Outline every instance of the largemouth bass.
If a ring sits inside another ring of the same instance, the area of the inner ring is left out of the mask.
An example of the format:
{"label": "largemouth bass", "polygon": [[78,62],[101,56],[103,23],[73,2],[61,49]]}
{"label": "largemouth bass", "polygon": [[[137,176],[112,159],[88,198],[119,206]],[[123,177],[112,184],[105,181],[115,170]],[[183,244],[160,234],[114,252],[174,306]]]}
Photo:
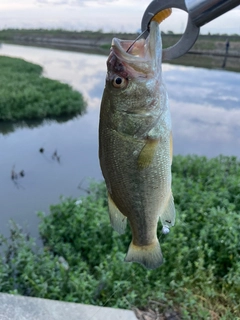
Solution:
{"label": "largemouth bass", "polygon": [[157,227],[159,218],[165,231],[175,224],[175,210],[171,187],[172,140],[170,111],[168,105],[168,95],[162,79],[161,63],[162,51],[161,37],[159,25],[156,21],[151,21],[148,39],[139,39],[132,46],[132,42],[113,38],[111,51],[107,61],[107,77],[101,105],[99,131],[99,152],[100,164],[107,187],[110,219],[113,228],[122,235],[125,230],[128,219],[132,233],[132,240],[125,261],[130,262],[137,262],[150,269],[158,268],[163,262],[163,257],[157,235]]}

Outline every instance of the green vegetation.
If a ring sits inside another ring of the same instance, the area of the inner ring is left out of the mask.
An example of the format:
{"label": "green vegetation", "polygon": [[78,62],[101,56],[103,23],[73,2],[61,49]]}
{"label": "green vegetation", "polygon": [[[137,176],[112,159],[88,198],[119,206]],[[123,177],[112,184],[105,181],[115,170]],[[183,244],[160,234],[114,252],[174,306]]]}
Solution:
{"label": "green vegetation", "polygon": [[[0,41],[27,45],[31,45],[62,49],[67,50],[103,54],[108,55],[112,39],[114,37],[127,40],[134,40],[139,35],[136,33],[118,33],[114,32],[104,33],[100,30],[96,31],[70,31],[58,29],[51,30],[39,29],[30,30],[24,29],[7,29],[3,30],[0,30]],[[230,43],[227,62],[224,69],[232,71],[240,72],[240,35],[235,34],[231,35],[223,34],[210,34],[206,35],[200,35],[191,50],[191,54],[186,54],[180,58],[169,61],[167,61],[168,63],[215,69],[222,69],[226,46],[226,40],[228,39]],[[169,31],[167,34],[162,31],[163,47],[166,48],[175,45],[182,35]],[[86,49],[86,40],[88,44],[88,49]]]}
{"label": "green vegetation", "polygon": [[69,85],[61,83],[58,81],[49,79],[42,76],[42,67],[38,65],[27,62],[21,59],[0,56],[0,84],[0,121],[14,121],[34,119],[39,119],[57,117],[64,115],[78,115],[85,111],[86,103],[80,93],[72,89]]}
{"label": "green vegetation", "polygon": [[[86,30],[80,31],[71,31],[60,29],[4,29],[0,31],[0,41],[7,41],[16,40],[21,38],[27,41],[32,40],[38,38],[51,38],[74,39],[108,39],[110,44],[113,37],[117,37],[123,39],[134,39],[138,36],[138,32],[128,33],[121,33],[112,31],[107,33],[101,30],[95,31]],[[200,46],[201,49],[212,49],[213,47],[212,42],[225,42],[227,37],[230,42],[240,42],[240,36],[237,34],[230,35],[224,34],[209,34],[207,35],[199,35],[197,42],[203,42],[203,47],[200,43],[196,46]],[[165,45],[168,46],[172,45],[182,36],[179,34],[175,34],[169,31],[168,33],[161,32],[166,40]]]}
{"label": "green vegetation", "polygon": [[[217,34],[213,35],[204,35],[200,34],[197,40],[192,49],[195,50],[225,50],[226,39],[230,40],[230,46],[229,51],[231,48],[231,42],[233,46],[233,47],[239,51],[240,47],[240,35],[221,35]],[[176,34],[168,34],[162,33],[163,43],[163,47],[169,47],[173,45],[179,40],[182,35]]]}
{"label": "green vegetation", "polygon": [[174,309],[181,313],[181,319],[217,319],[236,320],[240,315],[240,195],[239,190],[240,162],[234,157],[220,157],[212,159],[194,156],[175,156],[173,163],[173,190],[177,212],[176,224],[167,236],[162,235],[160,222],[158,232],[165,261],[164,265],[155,270],[148,271],[138,264],[128,264],[123,261],[131,239],[129,228],[126,234],[120,236],[111,228],[107,211],[106,191],[104,184],[95,185],[91,187],[89,195],[80,200],[63,198],[60,204],[52,206],[50,215],[39,214],[41,221],[39,228],[44,247],[39,249],[32,239],[12,223],[11,236],[9,240],[2,238],[1,243],[4,248],[4,254],[0,262],[0,291],[45,298],[126,308],[149,306],[151,299],[159,302],[159,311]]}
{"label": "green vegetation", "polygon": [[96,31],[91,31],[87,30],[81,31],[71,31],[60,29],[4,29],[0,31],[0,41],[14,41],[20,39],[25,39],[26,41],[35,40],[43,37],[46,38],[50,38],[73,39],[93,39],[95,40],[100,38],[103,39],[109,39],[110,43],[113,36],[116,36],[120,38],[124,38],[134,39],[137,35],[137,33],[118,33],[114,32],[104,33],[100,30]]}

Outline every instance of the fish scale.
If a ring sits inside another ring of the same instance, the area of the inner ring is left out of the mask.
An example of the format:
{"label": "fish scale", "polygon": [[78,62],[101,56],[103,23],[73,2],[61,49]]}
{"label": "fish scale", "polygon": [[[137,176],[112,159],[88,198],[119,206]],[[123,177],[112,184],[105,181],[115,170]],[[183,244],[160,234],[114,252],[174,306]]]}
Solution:
{"label": "fish scale", "polygon": [[157,235],[157,226],[160,219],[165,229],[174,225],[175,219],[175,211],[171,189],[171,169],[172,155],[171,120],[166,89],[162,80],[161,65],[161,40],[159,28],[157,21],[152,21],[150,25],[150,33],[148,39],[136,41],[130,50],[126,52],[127,45],[123,40],[113,39],[112,48],[107,64],[108,71],[101,105],[99,129],[99,156],[101,169],[107,186],[110,221],[114,229],[121,234],[125,230],[128,219],[132,234],[132,240],[125,261],[130,262],[137,262],[150,269],[158,268],[163,262],[163,257]]}

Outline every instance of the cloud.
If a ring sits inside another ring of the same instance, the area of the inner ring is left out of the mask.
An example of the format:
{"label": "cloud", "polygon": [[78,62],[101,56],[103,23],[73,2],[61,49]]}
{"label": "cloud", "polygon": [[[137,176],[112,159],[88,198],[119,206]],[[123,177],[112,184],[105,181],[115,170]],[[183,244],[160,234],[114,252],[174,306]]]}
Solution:
{"label": "cloud", "polygon": [[116,8],[123,7],[121,8],[126,8],[130,6],[134,6],[134,7],[138,6],[145,9],[149,3],[148,0],[134,0],[130,1],[126,0],[35,0],[35,3],[42,5],[47,5],[52,6],[57,5],[61,6],[63,5],[75,7],[77,6],[92,7],[101,7],[107,5],[112,6],[116,6]]}
{"label": "cloud", "polygon": [[36,0],[36,3],[46,5],[78,5],[76,4],[81,5],[83,5],[85,1],[78,0],[80,1],[72,0]]}
{"label": "cloud", "polygon": [[59,5],[78,6],[91,6],[104,5],[108,3],[118,2],[120,0],[101,0],[91,1],[83,0],[35,0],[37,4],[52,5]]}
{"label": "cloud", "polygon": [[[95,31],[100,29],[106,32],[134,32],[140,29],[142,16],[144,12],[149,4],[150,0],[55,0],[0,0],[0,11],[5,13],[1,15],[0,25],[0,29],[7,28],[39,28],[54,29],[58,28],[70,30],[90,30]],[[239,33],[239,6],[221,17],[201,28],[201,33],[229,33],[227,34]],[[170,30],[176,33],[184,33],[187,13],[176,9],[171,16],[162,23],[161,30],[166,32]]]}

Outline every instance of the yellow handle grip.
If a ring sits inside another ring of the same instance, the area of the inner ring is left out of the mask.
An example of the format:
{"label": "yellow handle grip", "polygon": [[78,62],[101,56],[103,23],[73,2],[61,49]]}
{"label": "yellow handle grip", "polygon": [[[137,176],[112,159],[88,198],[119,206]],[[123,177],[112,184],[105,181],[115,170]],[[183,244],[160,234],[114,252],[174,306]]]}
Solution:
{"label": "yellow handle grip", "polygon": [[152,21],[155,21],[159,23],[159,24],[164,20],[171,15],[172,11],[172,9],[170,8],[166,9],[165,9],[157,13],[152,19]]}

